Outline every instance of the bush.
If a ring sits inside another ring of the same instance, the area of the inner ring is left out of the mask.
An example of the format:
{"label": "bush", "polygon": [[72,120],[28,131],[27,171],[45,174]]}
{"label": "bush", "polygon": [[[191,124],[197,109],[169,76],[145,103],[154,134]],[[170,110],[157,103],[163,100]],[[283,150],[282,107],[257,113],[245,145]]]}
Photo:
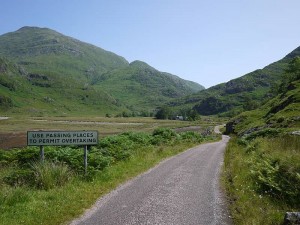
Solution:
{"label": "bush", "polygon": [[3,181],[7,184],[11,186],[17,187],[18,186],[22,186],[26,185],[27,186],[31,186],[34,182],[33,175],[34,177],[33,171],[28,169],[16,169],[11,172],[6,176],[3,179]]}
{"label": "bush", "polygon": [[193,142],[197,142],[199,143],[203,141],[204,139],[200,134],[192,131],[189,131],[185,132],[180,134],[180,135],[183,140],[191,141]]}
{"label": "bush", "polygon": [[89,152],[88,157],[88,165],[90,168],[91,166],[93,170],[102,170],[106,167],[107,167],[112,164],[114,160],[113,157],[109,156],[104,156],[101,151],[95,148],[94,148]]}
{"label": "bush", "polygon": [[125,159],[129,158],[135,148],[134,147],[134,142],[127,136],[123,134],[116,136],[107,137],[100,141],[99,145],[98,143],[98,148],[102,151],[106,153],[108,157],[113,157],[115,161],[125,160]]}
{"label": "bush", "polygon": [[46,149],[45,150],[45,158],[54,162],[63,162],[69,166],[71,168],[76,171],[82,171],[84,170],[83,159],[83,149],[74,148],[68,147],[59,147],[53,148],[55,147],[50,147]]}
{"label": "bush", "polygon": [[300,168],[292,168],[291,166],[284,164],[279,160],[275,159],[272,159],[268,157],[264,157],[263,159],[256,159],[254,164],[253,164],[251,172],[253,176],[257,181],[258,187],[258,191],[262,194],[267,194],[274,198],[279,198],[280,200],[292,205],[300,207]]}
{"label": "bush", "polygon": [[9,165],[13,160],[14,162],[14,158],[13,155],[11,151],[0,151],[0,167],[1,167]]}
{"label": "bush", "polygon": [[153,131],[153,135],[154,137],[159,136],[164,139],[166,140],[170,140],[174,138],[178,137],[177,133],[174,131],[170,129],[166,128],[158,128]]}
{"label": "bush", "polygon": [[141,132],[139,133],[131,132],[128,132],[121,134],[125,136],[131,141],[135,143],[133,144],[137,144],[145,146],[149,145],[151,143],[151,139],[152,139],[151,135],[146,133],[141,133]]}
{"label": "bush", "polygon": [[33,162],[38,160],[40,156],[39,155],[39,150],[36,148],[26,148],[22,150],[17,150],[14,155],[14,157],[16,161],[20,166],[29,168]]}

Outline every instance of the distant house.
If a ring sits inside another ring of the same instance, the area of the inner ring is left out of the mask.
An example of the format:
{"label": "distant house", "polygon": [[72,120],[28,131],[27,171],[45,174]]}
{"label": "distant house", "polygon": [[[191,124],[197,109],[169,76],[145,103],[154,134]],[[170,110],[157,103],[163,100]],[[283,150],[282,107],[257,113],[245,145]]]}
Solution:
{"label": "distant house", "polygon": [[184,119],[184,117],[182,116],[176,116],[176,120],[180,120],[183,121]]}

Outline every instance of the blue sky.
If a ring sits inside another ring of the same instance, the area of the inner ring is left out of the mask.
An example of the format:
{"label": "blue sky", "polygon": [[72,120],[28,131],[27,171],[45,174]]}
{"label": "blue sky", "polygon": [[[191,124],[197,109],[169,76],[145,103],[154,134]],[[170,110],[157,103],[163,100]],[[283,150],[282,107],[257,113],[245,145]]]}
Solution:
{"label": "blue sky", "polygon": [[161,71],[177,75],[185,79],[194,81],[208,87],[233,79],[260,68],[280,59],[300,45],[300,0],[294,0],[204,0],[81,0],[2,0],[0,10],[0,34],[14,31],[24,26],[31,26],[46,27],[113,52],[124,57],[130,62],[136,60],[141,60]]}

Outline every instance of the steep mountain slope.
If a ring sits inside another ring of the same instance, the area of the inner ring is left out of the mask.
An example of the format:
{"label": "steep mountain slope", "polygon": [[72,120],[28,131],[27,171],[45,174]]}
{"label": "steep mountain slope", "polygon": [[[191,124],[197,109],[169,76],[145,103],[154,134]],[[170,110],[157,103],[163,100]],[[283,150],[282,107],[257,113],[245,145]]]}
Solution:
{"label": "steep mountain slope", "polygon": [[91,87],[83,87],[82,83],[75,81],[69,82],[68,78],[62,77],[55,80],[44,74],[36,74],[28,73],[23,67],[4,58],[0,57],[0,113],[19,113],[33,116],[37,116],[53,114],[58,115],[74,115],[84,112],[88,114],[97,114],[103,112],[113,112],[121,109],[116,100],[106,93],[102,91],[96,90]]}
{"label": "steep mountain slope", "polygon": [[269,93],[270,89],[276,87],[279,81],[284,74],[288,64],[294,56],[300,56],[300,46],[284,58],[261,69],[254,71],[236,79],[230,81],[226,83],[220,84],[202,91],[198,93],[187,96],[168,104],[176,109],[187,108],[193,108],[200,114],[205,115],[222,114],[220,115],[231,116],[236,115],[245,110],[249,110],[257,108],[260,105],[266,100],[270,98]]}
{"label": "steep mountain slope", "polygon": [[245,112],[235,117],[226,125],[226,133],[235,133],[241,136],[251,137],[268,135],[276,133],[299,131],[300,123],[300,57],[296,57],[289,65],[287,75],[283,79],[277,91],[279,95],[277,95],[266,103],[255,110]]}
{"label": "steep mountain slope", "polygon": [[[41,96],[47,97],[54,100],[51,102],[66,102],[61,105],[75,106],[80,100],[91,109],[95,106],[100,105],[104,107],[99,110],[99,114],[111,113],[111,110],[106,111],[106,109],[114,109],[116,113],[123,111],[130,111],[153,110],[159,105],[177,97],[181,97],[203,89],[201,85],[188,81],[183,80],[176,76],[160,72],[149,66],[145,63],[136,61],[130,64],[122,57],[97,47],[66,36],[47,28],[29,27],[24,27],[16,31],[8,33],[0,36],[0,56],[6,61],[16,66],[8,72],[15,74],[8,80],[19,79],[23,86],[26,93],[36,93]],[[2,85],[2,96],[7,96],[12,100],[11,109],[18,105],[22,108],[23,106],[21,98],[14,97],[13,93]],[[35,104],[30,100],[28,107],[33,103],[34,108],[41,111],[45,111],[44,104]],[[3,80],[8,79],[6,72],[0,73]],[[18,88],[13,92],[17,96],[21,96]],[[21,68],[24,72],[21,76],[18,72]],[[71,113],[71,108],[78,109],[76,107],[68,107]],[[66,111],[62,109],[59,111]]]}

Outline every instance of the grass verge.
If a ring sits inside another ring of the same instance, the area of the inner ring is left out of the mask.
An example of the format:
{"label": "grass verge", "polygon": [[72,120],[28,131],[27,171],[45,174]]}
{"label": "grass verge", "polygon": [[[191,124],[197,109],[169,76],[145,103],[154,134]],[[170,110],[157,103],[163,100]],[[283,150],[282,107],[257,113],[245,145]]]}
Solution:
{"label": "grass verge", "polygon": [[282,224],[285,212],[292,211],[300,211],[300,144],[299,137],[282,136],[277,138],[260,138],[250,141],[246,141],[241,139],[233,138],[229,142],[225,156],[223,179],[230,202],[230,209],[234,224],[262,224],[266,225],[271,224]]}

